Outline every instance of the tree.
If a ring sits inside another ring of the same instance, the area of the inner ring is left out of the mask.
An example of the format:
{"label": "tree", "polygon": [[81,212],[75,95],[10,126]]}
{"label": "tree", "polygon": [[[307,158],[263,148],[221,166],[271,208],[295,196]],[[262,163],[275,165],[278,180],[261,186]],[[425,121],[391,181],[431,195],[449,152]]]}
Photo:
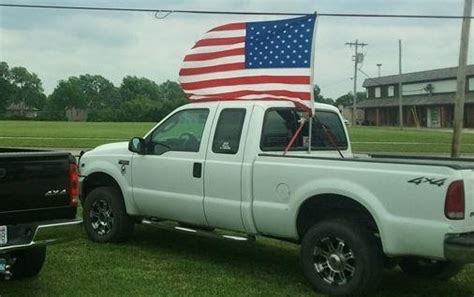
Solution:
{"label": "tree", "polygon": [[159,100],[160,96],[160,89],[158,85],[153,81],[143,77],[139,78],[135,76],[126,76],[122,81],[120,88],[121,97],[123,101],[129,101],[134,99],[138,97],[145,98],[152,100]]}
{"label": "tree", "polygon": [[0,112],[4,112],[7,107],[11,104],[15,104],[20,110],[20,117],[22,114],[22,110],[29,107],[41,109],[46,102],[46,97],[43,92],[42,82],[35,73],[30,73],[25,67],[16,67],[10,68],[6,62],[0,62]]}
{"label": "tree", "polygon": [[12,102],[20,105],[21,108],[26,107],[33,107],[41,109],[46,102],[46,97],[43,92],[42,83],[38,76],[34,73],[30,73],[26,68],[22,67],[13,67],[10,71],[11,82],[13,85],[14,90],[14,94],[12,98]]}
{"label": "tree", "polygon": [[318,85],[314,85],[313,92],[315,102],[316,102],[333,105],[335,104],[334,100],[330,98],[325,98],[320,94],[321,90],[319,86]]}
{"label": "tree", "polygon": [[[350,92],[336,99],[335,104],[337,106],[341,105],[345,106],[349,106],[353,104],[353,94]],[[357,92],[357,102],[361,102],[367,99],[366,96],[366,92]]]}
{"label": "tree", "polygon": [[[153,81],[146,78],[139,78],[135,76],[125,76],[120,87],[120,92],[122,99],[122,109],[119,116],[121,121],[156,121],[160,120],[173,110],[178,107],[188,102],[184,93],[181,87],[177,82],[167,81],[158,85]],[[141,104],[143,108],[138,107]]]}
{"label": "tree", "polygon": [[2,61],[1,63],[0,61],[0,113],[3,113],[8,105],[9,98],[10,99],[13,95],[13,86],[10,81],[10,74],[9,67],[7,63]]}
{"label": "tree", "polygon": [[67,80],[61,80],[49,98],[50,104],[49,110],[55,110],[60,113],[64,114],[67,109],[72,109],[89,110],[89,118],[99,117],[102,112],[107,109],[119,109],[121,102],[120,94],[117,88],[107,79],[99,75],[95,75],[85,74],[78,77],[74,76],[69,77]]}

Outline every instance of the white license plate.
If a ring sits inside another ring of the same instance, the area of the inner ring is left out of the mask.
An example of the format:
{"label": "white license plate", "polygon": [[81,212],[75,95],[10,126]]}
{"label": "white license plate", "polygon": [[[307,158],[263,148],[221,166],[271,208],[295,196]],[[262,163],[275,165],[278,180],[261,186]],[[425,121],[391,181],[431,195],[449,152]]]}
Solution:
{"label": "white license plate", "polygon": [[4,245],[7,244],[8,240],[7,233],[7,226],[0,226],[0,245]]}

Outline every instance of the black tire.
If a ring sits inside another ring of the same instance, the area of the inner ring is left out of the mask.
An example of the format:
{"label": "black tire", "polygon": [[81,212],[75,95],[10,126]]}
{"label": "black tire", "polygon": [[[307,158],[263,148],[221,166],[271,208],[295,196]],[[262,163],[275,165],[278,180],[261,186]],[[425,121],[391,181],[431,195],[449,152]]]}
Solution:
{"label": "black tire", "polygon": [[92,241],[101,243],[114,242],[112,243],[124,242],[132,235],[134,227],[134,219],[127,214],[121,192],[117,189],[113,187],[99,187],[90,192],[87,196],[84,204],[83,215],[83,219],[85,230],[88,236]]}
{"label": "black tire", "polygon": [[439,261],[427,259],[416,257],[405,257],[400,260],[399,265],[403,272],[409,275],[414,277],[432,279],[430,278],[435,278],[439,280],[448,280],[456,275],[464,268],[464,264],[448,261]]}
{"label": "black tire", "polygon": [[16,279],[20,279],[33,277],[37,275],[41,270],[45,261],[46,255],[46,247],[34,247],[36,248],[31,248],[14,252],[12,256],[15,260],[11,270],[12,274],[12,278]]}
{"label": "black tire", "polygon": [[301,259],[304,275],[316,290],[332,296],[364,296],[376,289],[382,278],[384,269],[384,258],[379,244],[373,234],[353,220],[341,219],[331,219],[316,224],[308,230],[303,239],[301,249]]}

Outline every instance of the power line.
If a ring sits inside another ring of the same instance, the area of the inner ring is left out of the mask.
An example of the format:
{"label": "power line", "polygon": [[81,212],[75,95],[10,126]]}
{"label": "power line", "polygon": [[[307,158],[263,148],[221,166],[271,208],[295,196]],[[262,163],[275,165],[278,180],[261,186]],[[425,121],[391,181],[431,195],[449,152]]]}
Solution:
{"label": "power line", "polygon": [[382,85],[382,83],[380,83],[380,81],[376,79],[371,77],[361,69],[359,67],[358,71],[362,73],[365,76],[371,81],[376,83],[380,85]]}
{"label": "power line", "polygon": [[339,80],[326,83],[320,86],[321,89],[330,87],[341,84],[348,81],[352,79],[353,78],[344,78]]}
{"label": "power line", "polygon": [[[104,7],[82,6],[41,5],[21,4],[1,3],[0,7],[21,8],[46,9],[77,10],[100,11],[131,12],[146,12],[163,13],[167,14],[163,18],[172,13],[193,14],[207,14],[238,15],[261,15],[284,16],[300,16],[314,13],[313,12],[309,13],[265,12],[224,11],[196,10],[179,10],[150,8],[136,8]],[[318,16],[325,17],[338,17],[371,18],[413,18],[422,19],[465,19],[467,18],[472,19],[474,16],[438,15],[427,15],[419,14],[415,15],[401,14],[366,14],[344,13],[318,13]]]}

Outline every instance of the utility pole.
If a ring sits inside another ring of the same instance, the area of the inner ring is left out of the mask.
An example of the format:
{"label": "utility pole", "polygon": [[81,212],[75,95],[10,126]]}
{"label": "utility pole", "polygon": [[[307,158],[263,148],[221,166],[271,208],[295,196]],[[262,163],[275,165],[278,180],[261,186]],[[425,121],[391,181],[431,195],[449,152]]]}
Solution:
{"label": "utility pole", "polygon": [[398,87],[399,91],[398,92],[399,96],[398,100],[399,106],[399,123],[400,129],[403,129],[403,109],[402,98],[403,94],[402,85],[402,42],[403,41],[399,40],[399,82]]}
{"label": "utility pole", "polygon": [[381,63],[377,63],[379,64],[376,64],[378,68],[378,77],[382,76],[381,75],[381,68],[382,64]]}
{"label": "utility pole", "polygon": [[354,42],[348,42],[347,41],[346,46],[355,47],[354,62],[354,76],[353,97],[353,105],[352,120],[352,124],[356,126],[357,99],[357,82],[358,64],[362,62],[364,57],[363,54],[358,52],[359,46],[362,48],[368,45],[367,43],[359,43],[358,39]]}
{"label": "utility pole", "polygon": [[472,0],[465,0],[464,5],[464,12],[463,14],[464,18],[462,22],[461,39],[460,46],[459,63],[457,77],[457,87],[455,100],[454,121],[452,146],[451,157],[459,157],[461,150],[461,140],[464,116],[464,106],[466,91],[466,67],[467,61],[469,40],[470,24],[470,18],[472,10]]}

